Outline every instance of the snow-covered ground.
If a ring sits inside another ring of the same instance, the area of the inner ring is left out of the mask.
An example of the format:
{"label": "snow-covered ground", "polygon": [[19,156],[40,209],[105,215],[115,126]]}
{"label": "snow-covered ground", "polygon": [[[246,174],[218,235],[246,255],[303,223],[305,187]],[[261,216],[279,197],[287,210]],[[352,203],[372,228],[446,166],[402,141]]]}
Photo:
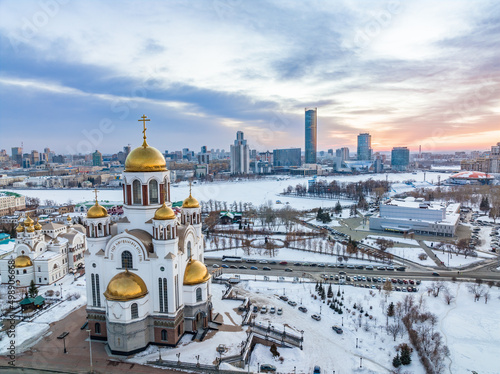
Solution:
{"label": "snow-covered ground", "polygon": [[487,254],[481,253],[476,257],[467,256],[467,258],[463,255],[459,255],[445,251],[445,252],[438,250],[432,250],[436,255],[446,266],[459,268],[468,266],[468,265],[484,261],[484,260],[494,258],[495,256]]}
{"label": "snow-covered ground", "polygon": [[428,257],[424,260],[421,260],[417,257],[421,254],[426,254],[424,250],[419,247],[392,247],[394,248],[389,248],[385,251],[387,252],[400,257],[407,260],[417,263],[424,266],[436,266],[435,262],[426,255]]}
{"label": "snow-covered ground", "polygon": [[[285,326],[286,331],[300,335],[304,331],[303,351],[298,348],[277,348],[283,359],[283,363],[272,358],[269,347],[257,345],[251,356],[249,371],[256,371],[258,364],[274,364],[280,373],[291,373],[310,374],[314,365],[319,365],[325,373],[384,373],[390,373],[396,345],[410,340],[405,332],[394,340],[385,331],[386,322],[385,311],[390,301],[395,304],[409,294],[393,291],[386,301],[384,292],[348,286],[340,287],[344,292],[344,302],[351,310],[354,303],[361,305],[373,318],[362,317],[361,328],[358,321],[359,312],[354,316],[347,313],[337,315],[318,299],[313,299],[314,283],[290,283],[270,281],[243,281],[235,287],[239,295],[248,296],[254,305],[283,308],[283,315],[256,313],[256,322],[280,330]],[[483,298],[478,302],[473,302],[473,297],[467,290],[467,283],[444,282],[455,299],[448,306],[441,295],[437,299],[424,292],[431,282],[423,282],[418,293],[411,293],[417,299],[422,296],[424,308],[438,315],[437,330],[441,332],[450,350],[450,357],[443,359],[446,367],[445,373],[457,373],[475,371],[479,373],[498,373],[497,350],[500,343],[500,316],[495,311],[499,308],[499,288],[489,289],[489,300],[486,305]],[[200,362],[212,364],[217,356],[215,349],[218,344],[225,344],[229,349],[228,354],[238,352],[238,346],[245,338],[245,331],[219,332],[200,344],[185,340],[178,348],[161,348],[162,359],[176,360],[176,353],[181,353],[180,360],[196,363],[196,355],[200,354]],[[232,320],[239,323],[242,319],[233,311],[240,303],[236,301],[220,300],[223,286],[213,284],[213,299],[216,312],[221,313],[225,323],[233,324]],[[135,356],[131,361],[141,363],[158,358],[158,348],[154,347],[148,351]],[[403,368],[415,374],[425,374],[415,351],[412,355],[412,364]],[[278,298],[284,294],[309,310],[303,313]],[[332,325],[343,326],[344,334],[338,335],[331,329]],[[321,314],[321,321],[312,320],[311,314]],[[338,287],[334,285],[333,290],[337,294]],[[361,369],[359,357],[363,358]]]}
{"label": "snow-covered ground", "polygon": [[[272,178],[250,181],[220,182],[216,183],[198,184],[193,185],[192,194],[200,201],[206,201],[210,200],[225,201],[229,203],[238,202],[250,202],[257,206],[270,201],[277,207],[284,205],[275,203],[278,199],[284,204],[288,203],[293,207],[299,209],[309,209],[319,207],[334,207],[339,199],[326,200],[322,199],[289,197],[280,195],[286,187],[301,184],[307,184],[309,178],[295,177],[284,180],[279,180]],[[41,190],[31,189],[29,190],[15,190],[15,192],[32,197],[38,197],[42,202],[47,199],[53,200],[59,203],[66,203],[70,200],[75,203],[94,200],[93,190],[83,190],[79,189],[67,190]],[[356,182],[370,179],[396,181],[414,180],[418,182],[424,182],[424,173],[420,172],[416,174],[408,173],[333,176],[329,177],[320,177],[321,180],[344,182]],[[177,201],[184,200],[189,194],[189,187],[186,181],[171,189],[172,200]],[[122,201],[123,197],[122,190],[100,190],[99,195],[99,200]],[[437,180],[440,174],[442,182],[450,174],[442,173],[426,173],[426,180],[432,182]],[[341,200],[341,203],[350,204],[353,202]]]}
{"label": "snow-covered ground", "polygon": [[[75,281],[73,275],[66,275],[62,280],[58,281],[57,285],[45,286],[39,287],[39,294],[43,296],[47,290],[62,291],[64,301],[43,312],[31,322],[23,322],[16,326],[16,350],[18,353],[27,349],[37,341],[49,328],[49,324],[62,319],[77,309],[86,304],[86,293],[85,278],[82,277]],[[0,333],[0,354],[4,354],[8,347],[9,339],[6,338],[6,332]],[[66,300],[67,295],[80,295],[70,300]],[[3,289],[7,286],[1,286]]]}
{"label": "snow-covered ground", "polygon": [[[270,260],[296,262],[312,262],[328,264],[331,263],[335,264],[339,263],[337,254],[323,254],[306,251],[303,251],[286,248],[275,249],[273,255],[264,249],[252,249],[250,254],[245,254],[242,248],[236,248],[238,249],[233,249],[214,251],[205,252],[205,258],[214,259],[218,259],[225,255],[228,256],[240,256],[244,258],[250,258],[260,260]],[[361,259],[361,257],[358,259],[349,258],[346,264],[376,264],[377,262],[366,259]],[[266,266],[259,264],[255,266]]]}
{"label": "snow-covered ground", "polygon": [[389,236],[373,235],[369,235],[363,241],[363,243],[378,248],[376,241],[378,239],[383,239],[392,241],[395,243],[411,245],[415,246],[419,246],[419,244],[417,240],[412,239],[408,239],[396,237]]}

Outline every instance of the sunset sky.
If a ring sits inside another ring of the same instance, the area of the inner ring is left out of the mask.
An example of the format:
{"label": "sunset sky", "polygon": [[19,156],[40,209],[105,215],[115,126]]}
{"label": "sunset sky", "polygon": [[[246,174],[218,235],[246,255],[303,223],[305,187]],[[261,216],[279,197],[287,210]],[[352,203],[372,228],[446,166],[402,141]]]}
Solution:
{"label": "sunset sky", "polygon": [[228,150],[238,130],[244,131],[251,147],[261,150],[290,147],[304,147],[304,107],[318,107],[318,150],[348,146],[354,153],[358,132],[370,132],[374,151],[386,151],[395,146],[407,146],[416,151],[421,144],[424,151],[462,150],[485,150],[500,140],[500,1],[277,1],[212,0],[208,1],[39,1],[0,1],[0,148],[24,145],[25,152],[49,147],[59,153],[118,152],[125,145],[139,146],[142,139],[139,117],[144,114],[151,118],[148,131],[151,144],[161,150],[179,150],[185,147],[198,151],[202,145]]}

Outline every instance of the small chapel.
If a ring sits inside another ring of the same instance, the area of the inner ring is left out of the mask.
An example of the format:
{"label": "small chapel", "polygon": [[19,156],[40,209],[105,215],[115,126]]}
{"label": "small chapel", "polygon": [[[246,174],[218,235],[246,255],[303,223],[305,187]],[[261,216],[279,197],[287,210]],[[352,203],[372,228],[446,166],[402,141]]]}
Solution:
{"label": "small chapel", "polygon": [[170,193],[170,174],[164,157],[160,151],[148,145],[146,135],[146,122],[150,120],[144,115],[139,121],[143,121],[143,145],[131,151],[126,160],[123,175],[123,215],[117,222],[112,221],[105,208],[99,205],[97,198],[94,206],[89,209],[85,220],[87,247],[85,255],[87,290],[87,317],[92,339],[106,340],[112,354],[129,355],[146,349],[149,344],[175,346],[185,332],[196,334],[207,328],[212,316],[211,291],[211,276],[204,262],[204,241],[202,232],[201,211],[198,201],[190,194],[183,202],[180,213],[176,214],[171,206]]}

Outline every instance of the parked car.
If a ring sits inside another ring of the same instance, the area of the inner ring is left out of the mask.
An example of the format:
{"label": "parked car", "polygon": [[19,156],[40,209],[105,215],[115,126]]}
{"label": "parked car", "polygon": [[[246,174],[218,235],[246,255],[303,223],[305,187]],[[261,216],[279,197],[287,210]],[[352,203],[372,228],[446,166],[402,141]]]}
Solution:
{"label": "parked car", "polygon": [[332,329],[338,334],[343,334],[343,329],[340,327],[335,325],[331,327],[333,328]]}
{"label": "parked car", "polygon": [[230,268],[236,269],[239,268],[235,265],[230,265]]}
{"label": "parked car", "polygon": [[229,268],[229,266],[225,264],[222,264],[221,267],[224,268]]}
{"label": "parked car", "polygon": [[267,312],[267,307],[263,306],[261,309],[260,313],[262,314],[266,314]]}
{"label": "parked car", "polygon": [[355,268],[354,265],[350,264],[346,266],[348,269],[354,269]]}
{"label": "parked car", "polygon": [[405,271],[406,268],[403,266],[399,266],[401,267],[397,267],[396,270],[401,271]]}
{"label": "parked car", "polygon": [[307,308],[306,308],[302,306],[301,306],[297,309],[300,311],[304,313],[307,313]]}
{"label": "parked car", "polygon": [[298,304],[294,301],[290,301],[292,300],[288,301],[288,304],[292,306],[293,307],[294,307]]}
{"label": "parked car", "polygon": [[217,264],[213,264],[212,267],[215,268],[219,268],[219,265]]}
{"label": "parked car", "polygon": [[371,265],[369,265],[364,268],[367,270],[373,270],[373,266]]}
{"label": "parked car", "polygon": [[247,267],[243,265],[239,266],[239,269],[247,269]]}
{"label": "parked car", "polygon": [[259,307],[257,306],[253,306],[253,313],[257,313],[259,311]]}
{"label": "parked car", "polygon": [[320,367],[316,365],[315,367],[314,365],[313,374],[321,374],[321,369]]}
{"label": "parked car", "polygon": [[383,266],[378,266],[377,269],[380,270],[385,270],[387,269]]}
{"label": "parked car", "polygon": [[294,271],[290,268],[287,268],[286,267],[285,272],[291,272]]}
{"label": "parked car", "polygon": [[276,371],[276,367],[272,365],[268,364],[262,364],[260,367],[260,372],[267,373],[275,373]]}
{"label": "parked car", "polygon": [[275,307],[271,307],[269,312],[272,314],[274,314],[276,311]]}
{"label": "parked car", "polygon": [[314,315],[311,315],[311,319],[312,318],[317,321],[320,321],[321,320],[321,316],[316,314],[312,314]]}
{"label": "parked car", "polygon": [[278,308],[277,311],[277,315],[282,315],[283,313],[283,312],[282,308]]}
{"label": "parked car", "polygon": [[262,264],[266,264],[269,262],[266,260],[260,260],[259,263]]}
{"label": "parked car", "polygon": [[284,301],[288,301],[288,297],[283,295],[284,296],[280,296],[280,299]]}
{"label": "parked car", "polygon": [[355,269],[359,269],[361,270],[365,267],[363,265],[359,265],[355,267],[357,268]]}
{"label": "parked car", "polygon": [[258,267],[254,266],[250,267],[251,270],[258,270]]}
{"label": "parked car", "polygon": [[286,265],[289,263],[286,261],[282,261],[278,264],[282,265]]}
{"label": "parked car", "polygon": [[293,266],[299,266],[303,265],[299,262],[297,262],[293,264],[295,265]]}

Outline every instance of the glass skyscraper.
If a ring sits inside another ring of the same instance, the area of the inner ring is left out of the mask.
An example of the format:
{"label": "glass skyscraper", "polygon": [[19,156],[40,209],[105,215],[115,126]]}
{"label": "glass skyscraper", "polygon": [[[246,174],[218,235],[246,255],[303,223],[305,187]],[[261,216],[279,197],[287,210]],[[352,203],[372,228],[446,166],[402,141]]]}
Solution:
{"label": "glass skyscraper", "polygon": [[306,108],[305,111],[305,164],[316,164],[317,140],[317,108],[311,109]]}
{"label": "glass skyscraper", "polygon": [[391,156],[391,166],[396,170],[402,171],[407,170],[409,163],[409,149],[406,147],[395,147],[392,149]]}
{"label": "glass skyscraper", "polygon": [[367,133],[363,133],[358,135],[357,154],[357,159],[360,160],[371,160],[372,158],[371,137],[371,135]]}

